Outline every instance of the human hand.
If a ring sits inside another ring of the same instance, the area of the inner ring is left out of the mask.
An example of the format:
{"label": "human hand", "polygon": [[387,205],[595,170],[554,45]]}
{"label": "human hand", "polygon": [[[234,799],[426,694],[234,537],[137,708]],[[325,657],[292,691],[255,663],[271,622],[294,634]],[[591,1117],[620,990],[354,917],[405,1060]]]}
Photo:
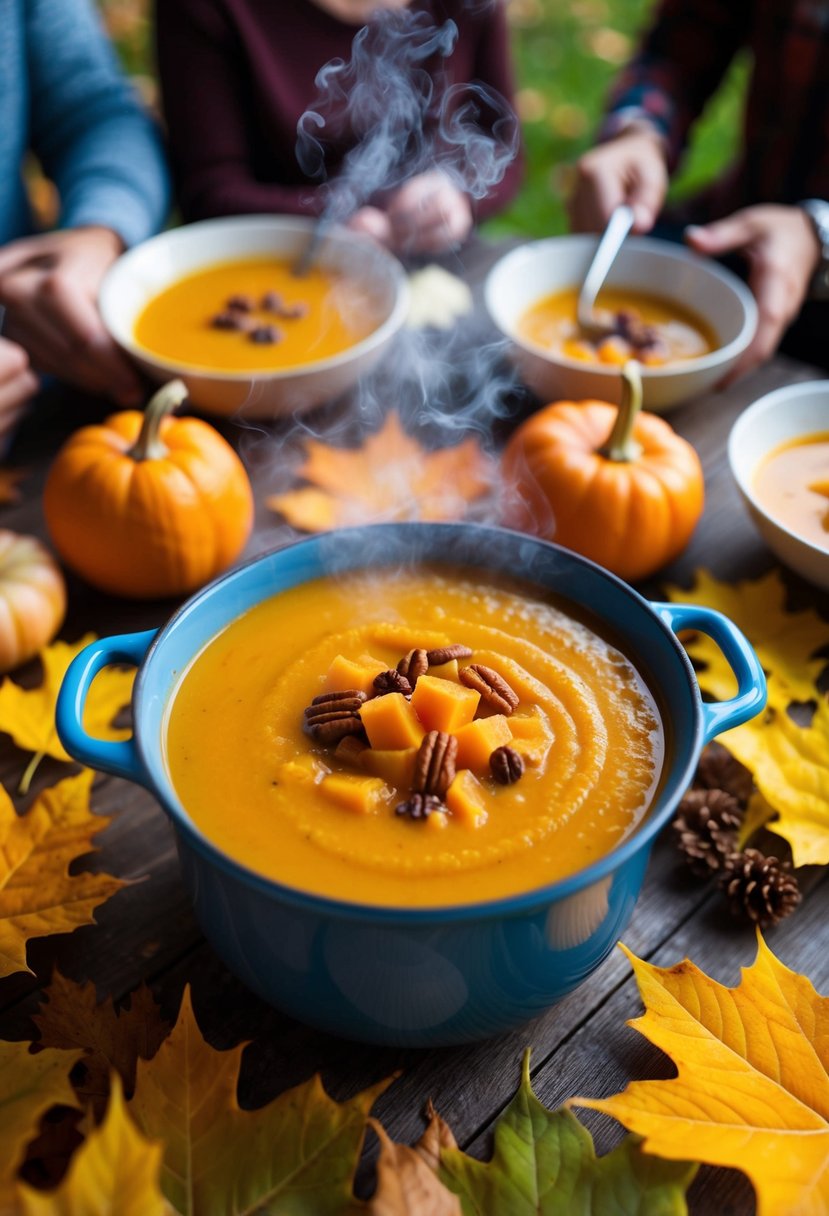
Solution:
{"label": "human hand", "polygon": [[105,330],[97,308],[97,295],[103,275],[122,250],[121,240],[111,230],[97,226],[52,232],[15,241],[0,249],[0,300],[7,308],[7,334],[26,350],[33,365],[39,371],[71,382],[91,392],[111,396],[123,405],[137,404],[143,397],[137,374]]}
{"label": "human hand", "polygon": [[17,422],[23,411],[26,402],[38,390],[38,381],[35,375],[30,371],[28,358],[25,351],[19,346],[0,337],[0,439],[7,435]]}
{"label": "human hand", "polygon": [[666,196],[669,179],[665,152],[658,134],[643,127],[634,127],[586,152],[577,163],[574,187],[567,203],[571,226],[576,232],[596,232],[604,229],[614,208],[625,203],[632,207],[634,214],[634,233],[648,233],[652,228]]}
{"label": "human hand", "polygon": [[796,206],[758,205],[740,210],[722,220],[701,227],[691,226],[685,232],[687,243],[699,253],[715,256],[734,251],[746,258],[749,268],[748,282],[758,305],[758,324],[754,338],[725,382],[729,383],[766,361],[775,351],[786,329],[799,312],[820,259],[820,247],[812,224],[806,213]]}
{"label": "human hand", "polygon": [[392,239],[391,223],[385,212],[373,206],[366,206],[361,208],[350,217],[346,223],[346,227],[352,231],[368,236],[383,246],[390,246]]}
{"label": "human hand", "polygon": [[401,254],[428,253],[437,254],[457,246],[468,236],[473,224],[472,208],[468,197],[441,170],[431,170],[411,178],[392,195],[386,207],[386,212],[391,228],[391,247]]}

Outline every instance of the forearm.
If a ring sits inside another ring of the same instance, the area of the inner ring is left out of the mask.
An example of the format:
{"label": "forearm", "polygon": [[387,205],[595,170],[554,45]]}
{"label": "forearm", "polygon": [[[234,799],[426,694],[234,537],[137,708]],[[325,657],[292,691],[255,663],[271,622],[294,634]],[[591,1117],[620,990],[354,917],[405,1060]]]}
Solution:
{"label": "forearm", "polygon": [[169,196],[167,173],[160,137],[119,70],[112,51],[86,0],[30,0],[27,33],[32,79],[32,146],[58,189],[61,202],[61,225],[67,227],[101,226],[113,230],[126,246],[137,243],[158,230],[166,218]]}
{"label": "forearm", "polygon": [[751,27],[751,0],[662,0],[653,23],[643,40],[639,52],[618,77],[611,91],[607,116],[600,131],[600,139],[611,138],[633,123],[645,123],[657,132],[664,141],[669,167],[674,168],[686,143],[691,126],[719,85],[734,55],[747,38]]}

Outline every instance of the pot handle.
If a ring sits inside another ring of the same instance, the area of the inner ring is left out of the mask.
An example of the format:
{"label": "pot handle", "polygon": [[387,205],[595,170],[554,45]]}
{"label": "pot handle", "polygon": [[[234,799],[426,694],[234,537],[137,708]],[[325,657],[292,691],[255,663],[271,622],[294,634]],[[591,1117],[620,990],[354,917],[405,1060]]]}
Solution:
{"label": "pot handle", "polygon": [[721,649],[737,680],[738,688],[736,697],[720,702],[702,702],[703,736],[706,744],[722,732],[742,724],[756,715],[766,704],[767,691],[765,674],[755,652],[746,638],[736,625],[720,612],[703,606],[656,602],[651,606],[674,633],[687,629],[701,632],[712,638]]}
{"label": "pot handle", "polygon": [[134,737],[120,741],[102,740],[89,735],[83,725],[84,708],[91,685],[97,673],[110,664],[123,663],[140,666],[157,631],[149,631],[115,636],[97,640],[86,646],[71,663],[65,675],[58,695],[56,707],[56,725],[58,737],[66,750],[74,759],[94,769],[121,777],[149,787],[150,780],[136,748]]}

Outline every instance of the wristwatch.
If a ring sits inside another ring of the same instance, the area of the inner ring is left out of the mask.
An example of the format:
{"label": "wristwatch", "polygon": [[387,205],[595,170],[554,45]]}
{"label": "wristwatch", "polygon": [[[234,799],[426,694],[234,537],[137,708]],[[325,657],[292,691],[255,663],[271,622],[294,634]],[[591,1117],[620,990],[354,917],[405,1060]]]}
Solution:
{"label": "wristwatch", "polygon": [[820,248],[820,260],[810,286],[809,298],[820,300],[829,300],[829,202],[818,199],[803,200],[799,205],[808,215],[812,223]]}

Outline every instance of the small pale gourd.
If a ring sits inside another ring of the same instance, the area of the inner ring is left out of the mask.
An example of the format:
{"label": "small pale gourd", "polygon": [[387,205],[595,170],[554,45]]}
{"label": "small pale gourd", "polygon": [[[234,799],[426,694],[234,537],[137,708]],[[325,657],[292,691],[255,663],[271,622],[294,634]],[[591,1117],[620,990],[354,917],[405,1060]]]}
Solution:
{"label": "small pale gourd", "polygon": [[0,673],[10,671],[33,657],[54,638],[63,621],[66,608],[66,588],[61,570],[43,544],[33,537],[0,528]]}

